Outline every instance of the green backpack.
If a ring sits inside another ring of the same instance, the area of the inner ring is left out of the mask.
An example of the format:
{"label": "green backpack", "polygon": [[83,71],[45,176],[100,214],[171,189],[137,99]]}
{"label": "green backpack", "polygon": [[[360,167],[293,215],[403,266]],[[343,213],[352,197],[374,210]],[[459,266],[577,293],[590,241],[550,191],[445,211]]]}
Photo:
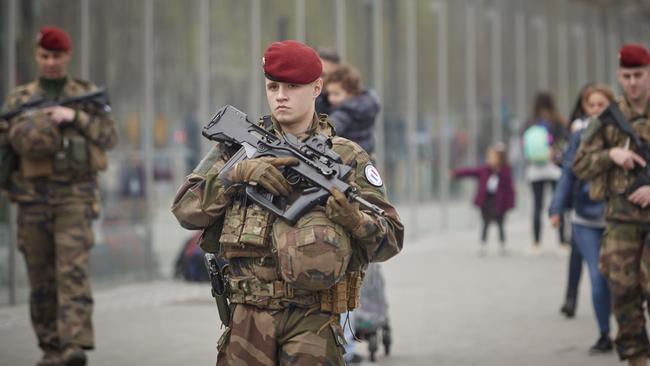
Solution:
{"label": "green backpack", "polygon": [[549,140],[549,131],[544,127],[539,125],[535,125],[527,128],[523,135],[523,140],[524,156],[527,162],[535,164],[540,164],[547,163],[550,159],[550,152],[551,148]]}

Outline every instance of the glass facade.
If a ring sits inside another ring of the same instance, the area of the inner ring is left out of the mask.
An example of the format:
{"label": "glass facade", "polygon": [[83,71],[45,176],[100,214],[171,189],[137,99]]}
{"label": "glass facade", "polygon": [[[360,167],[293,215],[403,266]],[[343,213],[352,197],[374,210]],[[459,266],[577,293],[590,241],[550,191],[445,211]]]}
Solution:
{"label": "glass facade", "polygon": [[[456,0],[172,0],[114,1],[88,0],[0,0],[0,97],[4,97],[13,86],[36,78],[33,56],[34,35],[43,24],[55,24],[70,32],[75,47],[69,74],[86,78],[109,89],[120,136],[120,147],[110,152],[110,167],[102,176],[103,213],[96,224],[97,242],[91,263],[97,280],[128,281],[155,276],[171,277],[174,258],[189,233],[181,229],[169,212],[171,198],[185,175],[195,166],[209,145],[200,135],[200,128],[220,106],[231,104],[255,117],[267,112],[260,59],[267,43],[284,39],[300,39],[315,47],[337,48],[344,60],[359,68],[365,87],[375,89],[383,103],[378,135],[378,160],[392,200],[403,207],[407,226],[415,223],[424,205],[434,202],[444,222],[434,228],[446,227],[447,202],[466,198],[463,187],[449,181],[449,168],[481,161],[486,147],[499,140],[511,146],[514,167],[520,166],[517,150],[519,132],[528,115],[530,101],[538,90],[552,91],[563,114],[567,115],[581,86],[592,80],[615,85],[616,52],[623,42],[647,42],[648,21],[620,11],[616,1],[594,4],[586,1]],[[20,289],[26,286],[22,261],[12,248],[11,220],[5,197],[0,202],[0,304],[25,300]]]}

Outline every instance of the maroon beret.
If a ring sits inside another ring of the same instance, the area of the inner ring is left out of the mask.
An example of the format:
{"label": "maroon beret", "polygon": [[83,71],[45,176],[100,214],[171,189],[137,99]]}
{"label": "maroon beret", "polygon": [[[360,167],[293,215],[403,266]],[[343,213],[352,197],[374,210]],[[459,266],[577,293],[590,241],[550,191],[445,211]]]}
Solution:
{"label": "maroon beret", "polygon": [[264,73],[267,78],[274,81],[298,84],[307,84],[313,82],[321,76],[322,70],[322,64],[316,51],[312,48],[300,42],[292,40],[286,40],[281,42],[275,42],[266,48],[262,61]]}
{"label": "maroon beret", "polygon": [[620,67],[631,68],[639,67],[644,66],[650,64],[650,55],[645,47],[641,45],[635,44],[626,44],[620,49],[619,56],[619,63]]}
{"label": "maroon beret", "polygon": [[70,38],[68,34],[63,29],[53,26],[43,26],[39,32],[37,36],[37,44],[42,47],[48,50],[55,51],[62,51],[69,52],[72,48],[72,43]]}

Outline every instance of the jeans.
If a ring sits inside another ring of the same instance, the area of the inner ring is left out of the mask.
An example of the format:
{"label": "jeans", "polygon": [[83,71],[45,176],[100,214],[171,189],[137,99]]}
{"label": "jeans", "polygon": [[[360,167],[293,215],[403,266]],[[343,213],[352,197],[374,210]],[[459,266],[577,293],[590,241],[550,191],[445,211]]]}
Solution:
{"label": "jeans", "polygon": [[601,334],[608,334],[610,330],[609,321],[611,311],[610,294],[607,281],[598,268],[599,264],[600,244],[604,228],[593,228],[573,223],[572,227],[576,245],[587,264],[592,290],[592,301],[596,317]]}
{"label": "jeans", "polygon": [[582,271],[582,255],[575,242],[575,234],[573,234],[571,238],[571,251],[569,260],[568,279],[566,298],[568,299],[571,298],[575,300],[577,299],[578,289]]}

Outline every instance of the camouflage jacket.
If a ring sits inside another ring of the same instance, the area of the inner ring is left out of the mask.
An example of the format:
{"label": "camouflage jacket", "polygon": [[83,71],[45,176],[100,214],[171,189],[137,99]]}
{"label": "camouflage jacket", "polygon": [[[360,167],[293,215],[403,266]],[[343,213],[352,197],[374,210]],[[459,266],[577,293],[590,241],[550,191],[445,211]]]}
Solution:
{"label": "camouflage jacket", "polygon": [[[369,219],[364,227],[352,236],[353,244],[360,248],[366,262],[377,262],[384,261],[397,254],[402,249],[404,229],[396,209],[387,200],[384,187],[377,187],[369,183],[365,175],[365,168],[371,163],[368,154],[355,143],[340,137],[332,137],[333,150],[341,156],[344,163],[354,168],[348,182],[359,186],[361,196],[385,210],[385,217],[380,217],[369,211],[361,211]],[[237,207],[243,195],[244,185],[234,185],[224,188],[218,176],[229,157],[229,153],[218,144],[193,173],[188,176],[178,191],[172,205],[172,211],[182,226],[188,229],[206,229],[225,219],[226,212],[232,212],[232,206]],[[257,258],[234,258],[230,260],[231,277],[246,277],[253,276],[265,283],[278,280],[277,252],[262,250]],[[314,120],[310,134],[322,133],[331,137],[332,132],[329,122],[324,118]],[[276,121],[271,129],[277,136],[281,134],[279,127]],[[265,234],[265,245],[270,247],[271,235]]]}
{"label": "camouflage jacket", "polygon": [[[606,199],[606,220],[614,221],[650,224],[650,208],[644,209],[630,202],[623,193],[635,179],[635,174],[616,165],[609,157],[609,149],[617,147],[633,146],[628,136],[613,125],[605,125],[597,119],[590,123],[585,133],[573,164],[574,173],[581,179],[590,181],[590,196],[594,199]],[[648,111],[640,115],[634,112],[626,100],[620,100],[617,104],[638,135],[645,141],[650,141],[650,121]]]}
{"label": "camouflage jacket", "polygon": [[[7,121],[0,121],[5,127],[0,129],[0,144],[10,145],[19,157],[19,166],[12,175],[9,193],[12,200],[16,202],[34,202],[56,204],[75,202],[96,202],[99,196],[97,181],[97,171],[105,169],[107,161],[105,151],[114,147],[117,141],[117,135],[114,123],[110,116],[87,105],[72,106],[75,110],[75,121],[65,126],[57,126],[49,120],[46,114],[36,108],[22,113]],[[46,95],[37,81],[16,87],[7,97],[3,106],[3,111],[10,111],[33,99]],[[97,88],[91,82],[68,77],[63,87],[60,98],[74,96],[90,92]]]}

